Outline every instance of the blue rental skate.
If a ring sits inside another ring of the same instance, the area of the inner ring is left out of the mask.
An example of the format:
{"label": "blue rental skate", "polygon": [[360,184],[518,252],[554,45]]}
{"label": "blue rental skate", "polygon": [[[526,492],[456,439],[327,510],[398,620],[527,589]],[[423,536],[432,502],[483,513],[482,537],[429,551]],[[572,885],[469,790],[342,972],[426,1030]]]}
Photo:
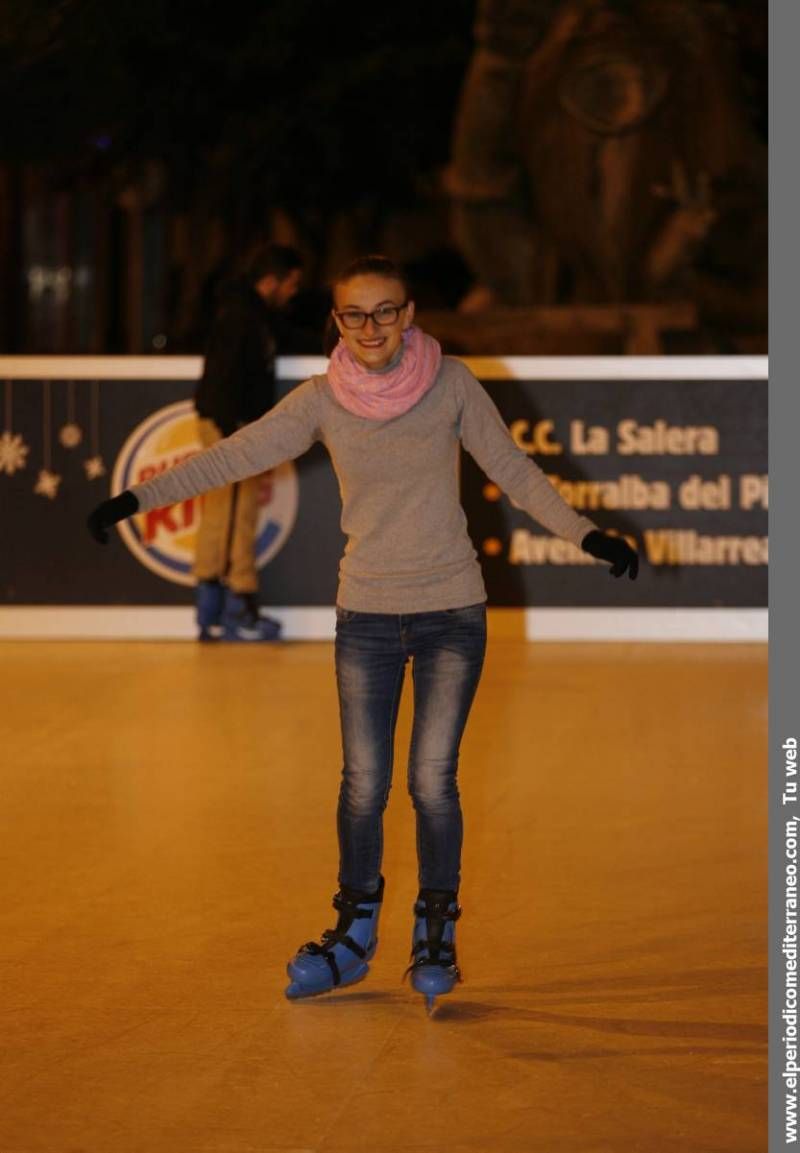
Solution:
{"label": "blue rental skate", "polygon": [[227,589],[222,616],[222,637],[225,641],[257,643],[279,639],[282,627],[280,622],[260,612],[256,594],[239,594]]}
{"label": "blue rental skate", "polygon": [[411,963],[404,974],[404,979],[410,972],[413,989],[425,996],[427,1015],[432,1015],[436,1007],[436,997],[450,993],[457,982],[463,979],[456,963],[455,938],[455,923],[460,917],[462,912],[454,892],[426,889],[421,889],[414,907],[415,921],[412,940]]}
{"label": "blue rental skate", "polygon": [[219,580],[198,581],[196,592],[196,619],[199,630],[198,639],[202,641],[212,641],[221,639],[223,631],[222,620],[225,597],[225,589]]}
{"label": "blue rental skate", "polygon": [[287,972],[291,981],[285,992],[288,999],[298,999],[317,995],[358,982],[366,976],[378,943],[377,931],[385,880],[381,877],[377,892],[371,895],[344,887],[333,897],[333,904],[339,915],[336,929],[323,931],[321,944],[311,942],[304,944],[287,966]]}

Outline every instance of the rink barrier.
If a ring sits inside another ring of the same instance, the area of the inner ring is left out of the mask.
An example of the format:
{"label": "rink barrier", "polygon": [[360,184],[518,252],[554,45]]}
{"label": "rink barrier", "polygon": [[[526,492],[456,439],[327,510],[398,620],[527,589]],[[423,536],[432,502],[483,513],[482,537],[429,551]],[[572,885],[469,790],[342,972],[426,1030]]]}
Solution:
{"label": "rink barrier", "polygon": [[[705,641],[763,643],[768,639],[767,607],[657,607],[637,608],[531,606],[524,608],[490,608],[490,626],[495,636],[544,641]],[[546,380],[695,382],[702,381],[767,381],[767,357],[501,357],[464,359],[473,373],[486,382]],[[0,606],[0,638],[81,639],[192,639],[195,634],[192,607],[168,605],[28,605],[15,603]],[[202,371],[202,357],[96,357],[0,356],[0,380],[194,381]],[[287,639],[332,639],[335,617],[332,606],[270,606],[270,613],[282,620]],[[297,381],[327,369],[325,357],[280,357],[277,364],[278,380]]]}

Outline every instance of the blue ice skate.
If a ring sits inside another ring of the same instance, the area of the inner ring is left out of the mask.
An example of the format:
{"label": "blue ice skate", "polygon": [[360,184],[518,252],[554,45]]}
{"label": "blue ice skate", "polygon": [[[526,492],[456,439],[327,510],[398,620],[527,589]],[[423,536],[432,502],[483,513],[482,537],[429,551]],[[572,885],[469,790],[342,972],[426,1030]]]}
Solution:
{"label": "blue ice skate", "polygon": [[436,997],[450,993],[457,982],[463,980],[456,962],[455,939],[455,923],[460,917],[462,912],[454,892],[426,889],[421,889],[414,907],[415,920],[412,941],[411,962],[404,975],[404,979],[410,972],[413,989],[425,996],[427,1013],[431,1016],[436,1006]]}
{"label": "blue ice skate", "polygon": [[225,641],[257,643],[279,639],[282,627],[280,622],[259,611],[256,594],[239,594],[227,589],[222,617],[222,637]]}
{"label": "blue ice skate", "polygon": [[340,915],[336,929],[323,931],[321,944],[311,942],[304,944],[287,966],[287,972],[291,981],[285,992],[288,999],[298,999],[313,996],[360,981],[365,977],[378,943],[377,931],[385,880],[381,877],[377,892],[372,895],[342,887],[333,899],[333,905]]}
{"label": "blue ice skate", "polygon": [[219,580],[198,581],[196,592],[196,619],[199,631],[198,636],[199,641],[212,641],[221,639],[223,631],[222,620],[225,595],[225,589]]}

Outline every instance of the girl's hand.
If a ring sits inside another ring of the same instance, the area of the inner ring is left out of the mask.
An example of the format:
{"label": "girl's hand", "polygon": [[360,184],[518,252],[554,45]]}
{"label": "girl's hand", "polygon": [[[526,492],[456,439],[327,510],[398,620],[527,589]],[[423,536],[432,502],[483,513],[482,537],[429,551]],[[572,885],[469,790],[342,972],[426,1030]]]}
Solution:
{"label": "girl's hand", "polygon": [[102,502],[92,511],[87,520],[87,526],[92,537],[99,543],[104,544],[108,542],[107,528],[135,514],[139,508],[139,500],[130,490],[126,490],[120,495]]}
{"label": "girl's hand", "polygon": [[613,536],[597,530],[592,530],[584,537],[581,543],[582,550],[597,558],[611,563],[610,576],[619,577],[627,571],[631,580],[635,580],[638,574],[639,560],[637,552],[621,537]]}

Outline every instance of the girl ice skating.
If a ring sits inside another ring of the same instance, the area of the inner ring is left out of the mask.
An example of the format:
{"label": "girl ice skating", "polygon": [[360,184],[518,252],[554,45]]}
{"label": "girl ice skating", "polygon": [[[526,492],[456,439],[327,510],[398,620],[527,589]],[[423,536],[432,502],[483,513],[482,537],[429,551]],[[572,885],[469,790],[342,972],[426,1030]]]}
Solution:
{"label": "girl ice skating", "polygon": [[463,830],[457,776],[459,746],[482,671],[486,640],[486,590],[459,499],[458,454],[462,444],[492,481],[550,532],[610,563],[612,575],[637,577],[638,555],[623,539],[607,535],[565,503],[533,461],[516,446],[490,396],[462,362],[442,354],[438,343],[414,325],[414,308],[403,273],[384,257],[368,256],[352,263],[335,282],[333,318],[340,337],[326,373],[303,382],[264,416],[178,466],[101,504],[88,518],[92,535],[103,542],[109,526],[136,512],[166,505],[270,469],[307,451],[318,440],[326,446],[340,485],[346,548],[339,567],[335,657],[344,763],[337,812],[339,863],[336,926],[302,947],[288,965],[290,999],[312,996],[363,980],[376,951],[382,899],[383,818],[392,778],[394,733],[406,665],[411,664],[414,712],[407,782],[416,814],[419,892],[413,910],[410,978],[430,1008],[460,980],[455,943]]}

